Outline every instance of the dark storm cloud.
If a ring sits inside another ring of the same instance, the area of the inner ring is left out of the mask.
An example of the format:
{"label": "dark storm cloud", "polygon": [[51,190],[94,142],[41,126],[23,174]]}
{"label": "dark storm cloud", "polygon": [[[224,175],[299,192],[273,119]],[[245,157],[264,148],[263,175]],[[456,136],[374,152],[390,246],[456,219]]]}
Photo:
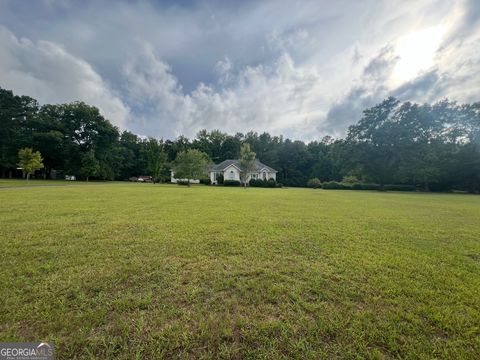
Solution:
{"label": "dark storm cloud", "polygon": [[438,94],[439,90],[438,86],[441,81],[437,68],[424,74],[402,85],[393,91],[392,94],[393,96],[403,100],[407,100],[424,99],[427,101],[438,100]]}

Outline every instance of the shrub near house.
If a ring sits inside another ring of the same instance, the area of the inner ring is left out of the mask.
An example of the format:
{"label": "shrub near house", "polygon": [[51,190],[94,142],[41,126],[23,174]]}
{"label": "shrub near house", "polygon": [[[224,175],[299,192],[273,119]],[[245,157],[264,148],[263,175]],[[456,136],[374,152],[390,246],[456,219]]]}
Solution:
{"label": "shrub near house", "polygon": [[249,182],[249,186],[254,187],[272,188],[281,187],[281,184],[277,183],[274,179],[265,180],[259,179],[251,179]]}
{"label": "shrub near house", "polygon": [[226,186],[240,186],[240,181],[236,180],[224,180],[223,185]]}

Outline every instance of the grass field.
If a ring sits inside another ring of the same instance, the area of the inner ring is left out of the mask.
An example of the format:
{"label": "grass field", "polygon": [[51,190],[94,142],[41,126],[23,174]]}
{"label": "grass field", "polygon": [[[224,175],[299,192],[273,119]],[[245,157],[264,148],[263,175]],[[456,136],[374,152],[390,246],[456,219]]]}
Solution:
{"label": "grass field", "polygon": [[62,185],[70,183],[72,183],[71,181],[67,182],[67,181],[60,180],[56,181],[48,180],[29,180],[29,181],[18,179],[1,179],[0,177],[0,188],[7,187],[27,187],[36,186],[43,185],[41,186],[47,185],[51,186],[52,185]]}
{"label": "grass field", "polygon": [[13,187],[22,187],[45,186],[61,186],[70,185],[68,186],[77,185],[88,185],[97,184],[95,185],[102,184],[113,184],[113,182],[80,182],[76,181],[56,180],[43,180],[31,179],[28,181],[20,179],[0,179],[0,188]]}
{"label": "grass field", "polygon": [[446,194],[391,193],[297,189],[248,189],[199,186],[186,187],[165,185],[119,183],[82,186],[13,188],[0,189],[0,249],[2,256],[0,275],[0,341],[53,341],[59,359],[88,358],[118,359],[193,358],[280,359],[337,358],[478,359],[480,355],[480,196]]}

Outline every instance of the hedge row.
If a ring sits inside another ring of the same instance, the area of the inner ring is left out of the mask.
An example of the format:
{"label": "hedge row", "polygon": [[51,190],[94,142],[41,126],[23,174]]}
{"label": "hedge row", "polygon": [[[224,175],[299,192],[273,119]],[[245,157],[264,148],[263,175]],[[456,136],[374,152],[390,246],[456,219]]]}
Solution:
{"label": "hedge row", "polygon": [[414,185],[396,184],[390,184],[384,185],[383,190],[380,184],[356,183],[346,183],[331,181],[321,183],[321,187],[317,182],[310,182],[310,187],[315,188],[322,188],[328,190],[332,189],[335,190],[373,190],[396,191],[415,191],[416,187]]}
{"label": "hedge row", "polygon": [[240,186],[240,181],[234,180],[224,180],[223,185],[226,186]]}
{"label": "hedge row", "polygon": [[[251,179],[249,182],[249,186],[254,187],[261,187],[270,188],[281,187],[281,184],[277,183],[275,180],[271,179],[267,180],[257,179]],[[240,181],[236,180],[224,180],[223,183],[224,186],[239,186],[241,185]],[[200,179],[200,184],[209,185],[211,185],[211,181],[207,178],[208,179]],[[188,185],[188,182],[186,181],[179,180],[177,183],[180,185]]]}
{"label": "hedge row", "polygon": [[259,187],[270,188],[281,187],[281,184],[279,184],[273,179],[266,180],[258,179],[251,179],[249,182],[249,186],[254,187]]}

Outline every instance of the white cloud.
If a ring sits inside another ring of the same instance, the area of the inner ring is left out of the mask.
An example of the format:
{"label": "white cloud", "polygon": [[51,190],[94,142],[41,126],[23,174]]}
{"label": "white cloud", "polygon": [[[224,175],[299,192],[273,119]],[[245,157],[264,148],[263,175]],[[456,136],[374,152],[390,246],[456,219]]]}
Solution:
{"label": "white cloud", "polygon": [[129,95],[135,102],[132,106],[156,109],[141,119],[142,125],[148,127],[148,132],[160,136],[164,135],[167,125],[174,129],[174,134],[191,136],[203,128],[211,129],[218,128],[228,132],[267,131],[274,133],[285,133],[296,136],[302,136],[301,131],[306,122],[320,119],[316,107],[316,99],[320,78],[314,69],[303,69],[296,66],[287,52],[282,55],[270,66],[259,65],[254,67],[248,66],[236,72],[228,58],[217,63],[216,67],[219,74],[218,83],[210,85],[201,83],[190,93],[185,93],[168,65],[163,61],[156,57],[151,46],[145,46],[142,56],[128,62],[124,69]]}
{"label": "white cloud", "polygon": [[297,48],[302,46],[309,39],[309,35],[308,30],[301,28],[290,31],[287,31],[281,34],[276,30],[274,30],[268,33],[266,39],[268,44],[272,49],[277,50],[284,52],[288,51],[293,48]]}
{"label": "white cloud", "polygon": [[129,111],[120,98],[114,94],[102,78],[86,61],[74,57],[58,44],[46,41],[39,41],[35,43],[25,38],[18,39],[11,31],[4,27],[0,26],[0,80],[0,85],[5,88],[13,90],[16,94],[32,96],[41,103],[57,103],[77,101],[82,101],[98,107],[104,115],[116,125],[126,128]]}
{"label": "white cloud", "polygon": [[233,69],[233,64],[231,60],[227,57],[226,56],[223,60],[219,60],[216,64],[215,66],[215,70],[219,77],[219,81],[221,84],[225,84],[229,82],[231,79],[231,73]]}

